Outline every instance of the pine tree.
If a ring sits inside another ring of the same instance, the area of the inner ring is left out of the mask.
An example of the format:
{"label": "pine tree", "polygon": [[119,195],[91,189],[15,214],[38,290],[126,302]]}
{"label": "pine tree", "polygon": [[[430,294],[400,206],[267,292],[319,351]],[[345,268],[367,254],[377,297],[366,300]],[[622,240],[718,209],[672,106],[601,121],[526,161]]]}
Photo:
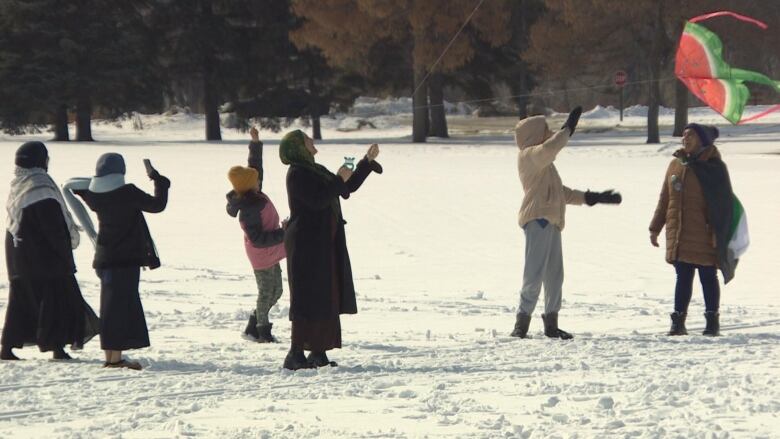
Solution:
{"label": "pine tree", "polygon": [[51,122],[57,121],[55,140],[68,140],[67,129],[67,114],[63,114],[68,97],[66,87],[73,79],[71,72],[60,70],[67,61],[64,53],[60,48],[60,41],[64,38],[65,30],[62,25],[52,26],[61,21],[57,9],[65,3],[58,0],[46,0],[24,1],[2,0],[0,4],[0,124],[5,132],[16,134],[24,132],[28,128],[35,130]]}
{"label": "pine tree", "polygon": [[507,43],[495,46],[469,35],[475,45],[475,55],[471,61],[451,75],[453,82],[475,100],[481,114],[497,114],[494,84],[504,84],[508,85],[516,105],[519,119],[527,117],[527,112],[530,101],[529,95],[534,85],[534,76],[528,64],[522,57],[523,52],[528,48],[530,28],[543,12],[543,0],[521,0],[510,3],[510,29],[511,37]]}
{"label": "pine tree", "polygon": [[252,58],[252,74],[243,82],[236,99],[227,104],[241,119],[259,118],[261,126],[276,130],[298,118],[311,122],[314,138],[321,139],[320,116],[328,113],[331,105],[339,106],[346,102],[350,104],[359,95],[358,89],[365,84],[361,79],[331,67],[327,64],[319,49],[314,48],[298,49],[290,40],[290,33],[300,27],[304,20],[291,14],[288,0],[276,0],[266,3],[262,21],[253,23],[263,35],[262,43],[249,48]]}
{"label": "pine tree", "polygon": [[[293,32],[293,40],[301,47],[319,47],[329,63],[370,77],[372,68],[368,56],[377,45],[406,48],[410,53],[406,67],[410,73],[405,81],[413,92],[413,142],[424,142],[430,130],[433,135],[447,137],[447,131],[443,103],[443,74],[451,73],[464,65],[475,56],[475,44],[463,35],[453,38],[478,3],[468,0],[412,0],[390,1],[364,0],[293,0],[293,11],[307,20],[299,31]],[[509,0],[494,0],[483,4],[468,24],[468,33],[494,46],[502,44],[510,38],[509,26],[511,14]],[[427,71],[435,64],[433,71]],[[432,117],[429,124],[429,113]]]}
{"label": "pine tree", "polygon": [[252,24],[259,16],[255,2],[219,0],[156,0],[155,5],[155,29],[162,34],[160,58],[165,70],[168,84],[175,88],[195,84],[200,96],[200,107],[206,116],[205,138],[210,141],[221,140],[219,108],[223,102],[235,96],[241,80],[247,78],[249,69],[252,64],[248,57],[252,56],[246,49],[252,40],[260,40],[263,36],[256,33]]}
{"label": "pine tree", "polygon": [[25,126],[40,126],[48,122],[55,123],[55,140],[68,140],[67,125],[67,108],[76,108],[76,140],[91,141],[91,116],[96,109],[109,118],[154,102],[161,89],[155,78],[155,68],[148,58],[154,46],[148,36],[142,16],[143,6],[139,1],[108,2],[96,0],[35,0],[31,1],[3,0],[0,4],[0,27],[4,31],[0,48],[0,80],[2,84],[0,110],[4,129],[11,132],[23,130]]}

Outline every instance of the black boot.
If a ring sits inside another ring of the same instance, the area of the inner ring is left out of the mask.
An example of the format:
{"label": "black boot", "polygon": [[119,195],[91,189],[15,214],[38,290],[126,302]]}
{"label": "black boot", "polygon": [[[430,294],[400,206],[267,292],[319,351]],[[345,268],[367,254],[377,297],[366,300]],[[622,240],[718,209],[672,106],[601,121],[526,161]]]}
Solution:
{"label": "black boot", "polygon": [[257,319],[254,310],[250,315],[244,334],[255,339],[259,339],[259,334],[257,326]]}
{"label": "black boot", "polygon": [[523,313],[518,312],[516,316],[516,322],[513,330],[511,334],[512,337],[527,338],[527,334],[528,332],[531,319],[531,316]]}
{"label": "black boot", "polygon": [[706,321],[706,325],[703,335],[708,336],[720,336],[719,327],[720,329],[719,320],[719,313],[712,311],[708,311],[704,314]]}
{"label": "black boot", "polygon": [[269,323],[268,325],[256,327],[256,330],[258,334],[257,339],[257,343],[274,343],[278,342],[271,332],[273,324]]}
{"label": "black boot", "polygon": [[19,358],[13,354],[12,349],[11,347],[3,346],[0,349],[0,360],[20,360],[20,358]]}
{"label": "black boot", "polygon": [[72,358],[70,355],[65,352],[63,347],[58,347],[53,349],[53,354],[52,358],[55,360],[71,360]]}
{"label": "black boot", "polygon": [[284,361],[283,367],[286,369],[291,370],[305,369],[314,368],[312,364],[308,362],[302,351],[297,349],[295,350],[291,349],[288,353]]}
{"label": "black boot", "polygon": [[316,367],[325,367],[323,366],[337,367],[337,363],[329,360],[325,352],[317,352],[311,351],[306,360],[311,364]]}
{"label": "black boot", "polygon": [[558,313],[549,313],[547,314],[543,314],[542,318],[544,322],[545,331],[544,332],[547,337],[554,338],[559,338],[563,340],[568,340],[573,338],[573,335],[565,331],[561,330],[558,326]]}
{"label": "black boot", "polygon": [[667,335],[671,336],[688,335],[687,330],[685,326],[685,321],[688,313],[681,313],[676,311],[670,315],[671,319],[671,327]]}

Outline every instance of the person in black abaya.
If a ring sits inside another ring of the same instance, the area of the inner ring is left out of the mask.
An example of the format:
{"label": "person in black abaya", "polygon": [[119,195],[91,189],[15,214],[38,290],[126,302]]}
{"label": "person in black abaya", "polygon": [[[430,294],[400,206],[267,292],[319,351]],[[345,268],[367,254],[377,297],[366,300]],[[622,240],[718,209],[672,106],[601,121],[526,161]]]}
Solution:
{"label": "person in black abaya", "polygon": [[[350,262],[346,244],[345,229],[339,198],[347,198],[359,188],[372,171],[382,173],[382,167],[374,160],[379,153],[379,147],[374,143],[353,171],[343,165],[335,175],[313,160],[317,152],[312,139],[299,130],[287,133],[280,143],[280,158],[283,163],[290,165],[286,181],[290,211],[290,217],[285,234],[289,287],[291,304],[289,315],[292,324],[291,347],[282,367],[290,370],[337,365],[328,359],[326,351],[341,347],[340,314],[357,314],[356,298]],[[304,356],[304,350],[310,351],[309,357]]]}
{"label": "person in black abaya", "polygon": [[63,350],[69,344],[72,349],[79,349],[99,332],[98,317],[84,300],[74,274],[76,270],[72,252],[79,244],[79,231],[66,207],[61,192],[48,173],[48,151],[42,142],[32,141],[24,144],[17,150],[15,158],[16,169],[7,204],[6,261],[9,280],[9,296],[1,339],[0,360],[18,360],[12,349],[34,344],[43,352],[52,351],[54,359],[65,360],[72,358]]}
{"label": "person in black abaya", "polygon": [[153,197],[132,184],[125,184],[124,177],[126,169],[123,157],[115,153],[106,153],[98,159],[95,177],[83,180],[87,187],[79,187],[76,182],[84,179],[72,179],[66,187],[84,200],[88,207],[98,214],[98,230],[96,240],[96,251],[93,264],[101,280],[101,347],[105,352],[105,367],[118,367],[138,370],[142,368],[138,362],[122,359],[122,351],[150,346],[149,336],[139,292],[140,267],[160,268],[160,261],[142,212],[157,213],[162,212],[167,204],[170,181],[153,169],[148,171],[149,178],[153,180],[155,188]]}

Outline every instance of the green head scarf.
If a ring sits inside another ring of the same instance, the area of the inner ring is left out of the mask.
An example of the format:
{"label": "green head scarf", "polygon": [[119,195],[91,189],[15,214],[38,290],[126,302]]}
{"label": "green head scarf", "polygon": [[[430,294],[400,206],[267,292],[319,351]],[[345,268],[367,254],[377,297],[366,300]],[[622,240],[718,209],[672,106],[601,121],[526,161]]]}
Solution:
{"label": "green head scarf", "polygon": [[302,165],[312,165],[315,163],[313,155],[307,150],[305,143],[305,134],[300,130],[294,130],[285,135],[280,142],[279,151],[281,162],[287,165],[295,164]]}
{"label": "green head scarf", "polygon": [[290,165],[296,165],[308,168],[312,170],[323,178],[327,179],[338,178],[323,166],[316,163],[314,157],[306,147],[305,142],[305,134],[300,130],[295,130],[288,133],[281,139],[279,149],[280,158],[283,164]]}

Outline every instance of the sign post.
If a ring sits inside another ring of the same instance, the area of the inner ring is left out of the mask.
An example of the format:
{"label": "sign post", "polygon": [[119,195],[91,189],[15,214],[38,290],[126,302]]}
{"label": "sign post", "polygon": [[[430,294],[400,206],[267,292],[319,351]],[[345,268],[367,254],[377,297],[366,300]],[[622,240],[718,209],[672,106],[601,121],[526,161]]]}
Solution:
{"label": "sign post", "polygon": [[614,73],[614,84],[619,88],[620,92],[619,106],[620,108],[620,121],[623,122],[624,97],[624,87],[626,83],[627,79],[627,74],[624,70],[620,70]]}

